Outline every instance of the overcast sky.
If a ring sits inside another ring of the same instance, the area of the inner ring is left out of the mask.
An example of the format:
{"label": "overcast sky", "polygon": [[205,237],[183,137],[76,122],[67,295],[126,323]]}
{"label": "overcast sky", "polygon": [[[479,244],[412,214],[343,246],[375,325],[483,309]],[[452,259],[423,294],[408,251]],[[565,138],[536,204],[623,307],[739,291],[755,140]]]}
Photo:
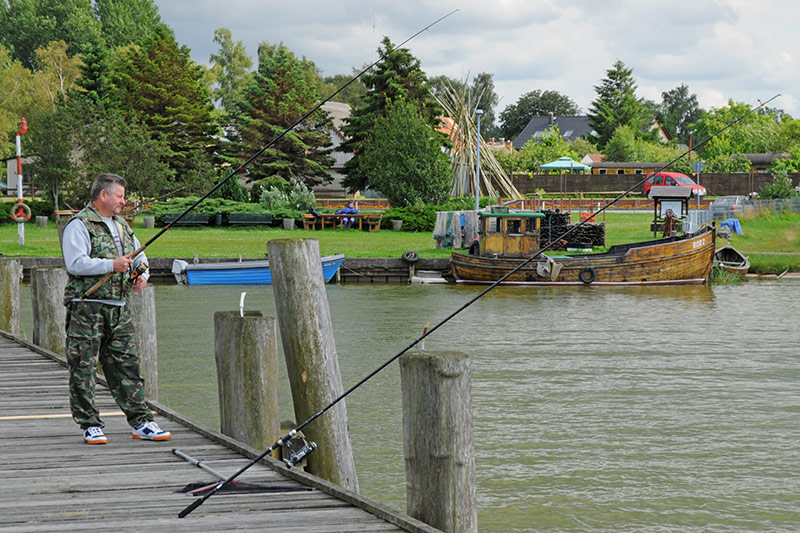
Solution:
{"label": "overcast sky", "polygon": [[242,41],[251,57],[255,58],[259,42],[283,43],[296,54],[312,60],[326,75],[345,74],[376,59],[376,49],[384,35],[397,44],[454,9],[460,10],[406,44],[429,76],[444,75],[456,78],[492,72],[500,102],[497,113],[533,89],[555,90],[570,97],[586,112],[595,95],[594,88],[618,58],[632,69],[638,86],[637,95],[660,103],[661,93],[685,83],[704,109],[723,106],[731,99],[755,106],[780,92],[782,96],[770,104],[800,118],[796,87],[800,87],[800,67],[797,56],[800,50],[800,3],[795,0],[431,0],[299,0],[282,2],[258,0],[156,0],[163,21],[174,29],[177,40],[190,48],[194,60],[205,65],[216,46],[212,41],[215,28],[228,27],[236,41]]}

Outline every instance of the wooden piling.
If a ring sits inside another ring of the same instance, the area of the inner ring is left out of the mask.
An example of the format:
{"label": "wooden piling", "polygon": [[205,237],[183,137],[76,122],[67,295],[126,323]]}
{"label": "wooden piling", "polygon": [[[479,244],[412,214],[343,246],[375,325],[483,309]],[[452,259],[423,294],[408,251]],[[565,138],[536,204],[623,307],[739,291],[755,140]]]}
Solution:
{"label": "wooden piling", "polygon": [[66,307],[63,303],[64,299],[64,292],[68,277],[66,269],[62,267],[36,267],[31,269],[31,290],[33,317],[33,330],[32,339],[34,344],[61,355],[65,355],[66,328]]}
{"label": "wooden piling", "polygon": [[[267,244],[279,325],[292,393],[295,413],[298,422],[308,419],[343,393],[341,378],[330,313],[322,271],[318,241],[314,239],[275,239]],[[354,492],[358,492],[358,482],[348,428],[346,407],[344,399],[302,430],[309,441],[317,442],[318,448],[309,456],[306,470]]]}
{"label": "wooden piling", "polygon": [[48,220],[47,216],[36,216],[35,219],[35,223],[37,227],[41,227],[46,228]]}
{"label": "wooden piling", "polygon": [[6,331],[15,335],[20,335],[20,283],[23,273],[23,268],[20,262],[16,260],[4,258],[0,260],[0,330]]}
{"label": "wooden piling", "polygon": [[155,227],[155,217],[153,216],[144,216],[143,219],[144,228],[149,229],[151,229]]}
{"label": "wooden piling", "polygon": [[155,294],[155,288],[148,284],[142,291],[132,292],[126,303],[129,307],[133,317],[135,332],[134,336],[138,356],[140,363],[140,372],[145,384],[144,393],[146,398],[158,401],[158,359]]}
{"label": "wooden piling", "polygon": [[258,449],[264,449],[280,437],[280,425],[278,396],[279,392],[277,353],[277,333],[275,319],[271,317],[263,317],[261,311],[245,311],[243,318],[237,310],[214,313],[215,343],[215,357],[217,369],[221,432]]}
{"label": "wooden piling", "polygon": [[470,385],[471,373],[469,357],[459,352],[427,352],[403,354],[400,359],[403,414],[404,453],[406,467],[407,511],[409,515],[445,532],[477,532],[477,512],[474,451]]}

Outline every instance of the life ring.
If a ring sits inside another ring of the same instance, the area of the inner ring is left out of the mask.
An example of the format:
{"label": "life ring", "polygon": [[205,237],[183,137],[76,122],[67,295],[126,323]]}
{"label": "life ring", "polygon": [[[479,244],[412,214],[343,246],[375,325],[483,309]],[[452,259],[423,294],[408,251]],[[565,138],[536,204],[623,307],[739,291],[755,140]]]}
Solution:
{"label": "life ring", "polygon": [[596,277],[596,274],[593,268],[586,266],[579,273],[579,278],[583,283],[588,284],[593,283]]}
{"label": "life ring", "polygon": [[31,219],[31,210],[29,206],[23,203],[16,203],[12,209],[11,217],[14,221],[18,223],[22,223]]}
{"label": "life ring", "polygon": [[406,262],[411,264],[415,263],[419,260],[419,256],[417,252],[413,251],[407,251],[402,254],[402,260]]}

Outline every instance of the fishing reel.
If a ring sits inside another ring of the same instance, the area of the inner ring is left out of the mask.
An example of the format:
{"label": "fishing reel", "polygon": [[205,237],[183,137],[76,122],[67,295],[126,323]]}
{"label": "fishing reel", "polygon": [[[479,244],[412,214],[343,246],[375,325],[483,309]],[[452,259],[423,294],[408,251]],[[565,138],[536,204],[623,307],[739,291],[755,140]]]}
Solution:
{"label": "fishing reel", "polygon": [[147,263],[143,262],[131,270],[129,282],[134,283],[138,277],[148,270],[149,266]]}
{"label": "fishing reel", "polygon": [[295,439],[291,439],[285,443],[282,452],[283,462],[286,464],[287,468],[291,468],[301,462],[317,448],[316,442],[309,442],[301,436],[301,437]]}

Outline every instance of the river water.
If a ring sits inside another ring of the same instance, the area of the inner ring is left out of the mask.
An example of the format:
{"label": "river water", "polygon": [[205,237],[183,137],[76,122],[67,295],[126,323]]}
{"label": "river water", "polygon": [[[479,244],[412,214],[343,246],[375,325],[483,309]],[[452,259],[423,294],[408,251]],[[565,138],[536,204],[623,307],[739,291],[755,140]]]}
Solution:
{"label": "river water", "polygon": [[[494,290],[426,340],[427,350],[459,350],[470,355],[480,531],[797,531],[800,527],[800,282],[752,281],[736,285],[669,287],[501,288]],[[247,291],[245,308],[276,316],[271,286],[230,287],[157,285],[160,401],[218,430],[219,425],[213,343],[213,312],[238,309],[240,292]],[[426,322],[436,323],[482,289],[473,287],[386,285],[328,285],[328,292],[344,386],[348,387],[419,336]],[[403,512],[405,508],[399,369],[396,362],[347,398],[347,409],[362,494]],[[281,417],[294,419],[286,373],[281,354]]]}

